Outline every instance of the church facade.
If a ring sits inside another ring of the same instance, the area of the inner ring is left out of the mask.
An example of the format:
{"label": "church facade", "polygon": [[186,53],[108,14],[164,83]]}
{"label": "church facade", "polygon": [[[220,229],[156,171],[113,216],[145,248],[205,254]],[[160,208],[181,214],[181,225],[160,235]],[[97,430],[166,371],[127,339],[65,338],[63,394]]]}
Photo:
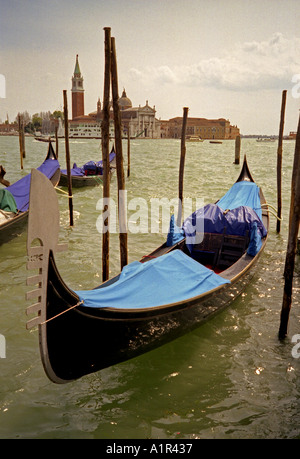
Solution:
{"label": "church facade", "polygon": [[[148,102],[143,106],[134,107],[131,101],[127,96],[125,89],[123,89],[122,95],[119,99],[119,103],[123,137],[140,138],[154,139],[163,138],[181,138],[182,124],[182,117],[177,117],[164,121],[156,119],[156,111],[155,106],[151,107]],[[69,122],[69,134],[70,138],[101,138],[101,125],[103,116],[100,99],[98,99],[96,110],[88,115],[84,115],[84,96],[83,77],[80,70],[78,56],[77,54],[75,65],[74,73],[72,77],[72,118]],[[239,127],[231,125],[229,120],[222,118],[217,119],[191,118],[187,118],[187,138],[191,136],[198,136],[204,139],[234,139],[240,134]],[[114,127],[112,101],[110,104],[110,137],[114,138]]]}
{"label": "church facade", "polygon": [[[77,54],[74,72],[72,79],[72,86],[71,90],[72,96],[72,118],[69,122],[69,138],[101,138],[101,125],[103,116],[102,112],[100,99],[98,99],[97,106],[97,111],[84,115],[84,94],[83,79],[80,68]],[[127,96],[124,88],[122,94],[119,100],[122,128],[122,136],[127,137],[129,132],[130,137],[153,138],[160,138],[160,123],[155,116],[156,112],[155,107],[150,107],[147,100],[145,106],[133,107],[131,101]],[[114,128],[112,102],[110,104],[110,136],[114,138]]]}

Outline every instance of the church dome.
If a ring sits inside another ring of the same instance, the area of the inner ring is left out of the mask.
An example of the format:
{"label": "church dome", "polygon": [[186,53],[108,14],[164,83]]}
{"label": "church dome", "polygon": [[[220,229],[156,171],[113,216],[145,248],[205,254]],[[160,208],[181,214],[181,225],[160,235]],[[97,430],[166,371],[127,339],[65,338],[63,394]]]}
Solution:
{"label": "church dome", "polygon": [[119,98],[119,105],[121,110],[126,110],[124,109],[132,108],[132,104],[131,100],[127,97],[125,89],[123,89],[123,92],[121,98]]}

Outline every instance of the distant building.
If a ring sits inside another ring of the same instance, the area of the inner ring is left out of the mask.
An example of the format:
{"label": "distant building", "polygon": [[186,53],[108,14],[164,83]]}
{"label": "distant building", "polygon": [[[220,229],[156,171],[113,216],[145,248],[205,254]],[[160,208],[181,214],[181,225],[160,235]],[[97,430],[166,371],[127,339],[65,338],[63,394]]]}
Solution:
{"label": "distant building", "polygon": [[[76,55],[76,60],[74,72],[72,79],[72,118],[69,122],[69,134],[70,138],[101,138],[101,124],[103,116],[100,99],[98,99],[97,106],[97,111],[84,115],[84,95],[83,78],[80,69],[78,55]],[[131,100],[127,97],[125,89],[123,89],[122,95],[119,99],[120,110],[122,126],[122,135],[127,137],[129,131],[130,137],[160,138],[160,123],[155,117],[156,112],[155,107],[151,108],[146,100],[146,106],[133,107]],[[112,102],[110,104],[110,136],[114,138],[114,128]]]}
{"label": "distant building", "polygon": [[14,124],[6,123],[1,123],[0,126],[0,135],[17,135],[18,133],[18,129],[17,125],[13,123]]}
{"label": "distant building", "polygon": [[78,117],[84,115],[84,97],[83,78],[81,74],[80,68],[79,66],[78,55],[76,55],[76,60],[74,72],[72,79],[72,87],[71,91],[72,95],[72,118],[73,120]]}
{"label": "distant building", "polygon": [[[230,121],[223,118],[217,119],[195,118],[187,118],[186,137],[194,136],[198,136],[204,139],[235,139],[238,134],[239,136],[239,127],[230,125]],[[181,138],[182,126],[182,117],[171,118],[169,121],[163,121],[161,129],[162,133],[162,137],[171,138]]]}
{"label": "distant building", "polygon": [[119,99],[119,103],[121,111],[121,117],[123,133],[124,137],[129,132],[130,137],[153,138],[161,138],[160,127],[160,121],[155,118],[156,113],[155,106],[152,109],[148,104],[147,100],[145,106],[133,107],[131,101],[127,96],[124,88],[121,98]]}

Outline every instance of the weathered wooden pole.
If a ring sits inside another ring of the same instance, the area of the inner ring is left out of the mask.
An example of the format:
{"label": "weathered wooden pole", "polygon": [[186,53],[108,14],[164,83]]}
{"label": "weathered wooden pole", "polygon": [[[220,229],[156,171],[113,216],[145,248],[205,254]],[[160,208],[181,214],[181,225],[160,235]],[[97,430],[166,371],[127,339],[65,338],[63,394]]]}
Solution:
{"label": "weathered wooden pole", "polygon": [[27,157],[26,156],[25,147],[25,132],[24,119],[22,119],[22,130],[21,128],[22,136],[22,150],[23,158]]}
{"label": "weathered wooden pole", "polygon": [[128,126],[128,136],[127,141],[128,139],[127,146],[127,177],[131,176],[130,175],[130,133],[129,124]]}
{"label": "weathered wooden pole", "polygon": [[109,159],[109,130],[110,116],[109,109],[110,87],[111,48],[111,29],[108,27],[104,27],[104,53],[105,57],[104,72],[103,113],[103,118],[101,126],[102,148],[103,170],[103,214],[106,216],[103,222],[102,245],[102,276],[103,282],[109,279],[109,242],[110,238],[109,225],[109,215],[110,209],[109,205],[110,193],[110,182]]}
{"label": "weathered wooden pole", "polygon": [[58,159],[59,146],[58,145],[58,128],[59,127],[55,126],[55,131],[56,147],[56,158]]}
{"label": "weathered wooden pole", "polygon": [[23,144],[22,135],[22,129],[21,116],[22,115],[18,114],[18,125],[19,139],[20,157],[20,166],[22,170],[23,168],[23,149],[22,142]]}
{"label": "weathered wooden pole", "polygon": [[72,197],[73,199],[72,192],[71,169],[70,164],[69,140],[68,119],[68,114],[67,95],[67,91],[63,90],[64,109],[65,131],[65,140],[66,162],[67,167],[68,189],[69,212],[70,222],[70,226],[73,226],[73,204]]}
{"label": "weathered wooden pole", "polygon": [[118,193],[119,226],[120,248],[120,253],[121,269],[128,264],[127,231],[126,202],[125,180],[124,175],[122,146],[121,123],[120,109],[118,101],[119,101],[118,83],[117,62],[116,56],[115,38],[111,37],[111,75],[112,89],[113,103],[114,121],[115,141],[116,155],[117,171]]}
{"label": "weathered wooden pole", "polygon": [[183,186],[184,170],[186,150],[185,140],[186,136],[186,130],[188,111],[188,107],[184,107],[183,110],[183,117],[181,137],[181,151],[179,171],[179,186],[178,205],[177,226],[181,226],[182,213],[183,199]]}
{"label": "weathered wooden pole", "polygon": [[299,116],[298,128],[297,132],[294,159],[292,178],[290,212],[288,241],[285,265],[284,274],[284,290],[281,314],[281,319],[279,331],[279,338],[283,339],[287,334],[288,323],[292,300],[293,276],[294,272],[296,249],[297,251],[297,242],[300,220],[300,118]]}
{"label": "weathered wooden pole", "polygon": [[240,135],[237,135],[235,141],[235,159],[234,164],[240,164],[240,155],[241,139]]}
{"label": "weathered wooden pole", "polygon": [[277,157],[277,215],[278,217],[276,225],[276,229],[277,233],[280,233],[281,226],[282,204],[282,144],[283,138],[284,122],[286,102],[286,96],[287,92],[285,89],[282,93],[281,115],[280,119],[279,134],[278,142]]}

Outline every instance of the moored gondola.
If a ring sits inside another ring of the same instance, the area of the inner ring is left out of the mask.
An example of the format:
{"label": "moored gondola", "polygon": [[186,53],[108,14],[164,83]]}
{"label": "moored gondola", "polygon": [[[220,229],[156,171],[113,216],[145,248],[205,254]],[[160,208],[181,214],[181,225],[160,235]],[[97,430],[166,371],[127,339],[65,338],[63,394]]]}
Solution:
{"label": "moored gondola", "polygon": [[[6,242],[20,233],[24,227],[28,219],[30,186],[31,174],[28,174],[13,184],[4,188],[0,188],[0,243]],[[44,161],[37,169],[48,178],[52,185],[55,186],[58,184],[60,177],[60,167],[52,146],[51,142],[49,142],[48,152]],[[36,194],[40,195],[39,189]]]}
{"label": "moored gondola", "polygon": [[[28,285],[37,285],[36,289],[27,293],[27,300],[38,297],[38,302],[26,309],[28,314],[35,313],[37,317],[28,321],[27,328],[38,325],[41,357],[47,376],[55,383],[64,383],[137,356],[160,346],[194,329],[230,304],[243,290],[252,278],[254,266],[265,248],[269,225],[269,219],[263,194],[252,178],[245,158],[239,178],[228,192],[214,204],[207,205],[193,213],[183,224],[181,228],[172,223],[166,242],[139,262],[134,262],[125,267],[120,274],[90,291],[73,291],[63,282],[55,262],[55,253],[60,247],[58,243],[59,223],[59,212],[57,199],[44,177],[36,171],[32,171],[32,180],[28,234],[28,269],[39,269],[39,275],[28,278]],[[37,200],[36,189],[42,189],[44,196],[51,196],[47,217],[36,211]],[[39,245],[32,245],[38,239]]]}
{"label": "moored gondola", "polygon": [[[72,187],[77,188],[88,186],[97,186],[101,184],[103,179],[103,160],[97,162],[91,161],[88,162],[81,167],[78,167],[74,162],[71,172],[71,177]],[[112,174],[116,167],[116,156],[115,151],[113,146],[109,155],[109,169]],[[68,181],[67,170],[62,170],[59,185],[67,187],[68,185]]]}

